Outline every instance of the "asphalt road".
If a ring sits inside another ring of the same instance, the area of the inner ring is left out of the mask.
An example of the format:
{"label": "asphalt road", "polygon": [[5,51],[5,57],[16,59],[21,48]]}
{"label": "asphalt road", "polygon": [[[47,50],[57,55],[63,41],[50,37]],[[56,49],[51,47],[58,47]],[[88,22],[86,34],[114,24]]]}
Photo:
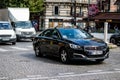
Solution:
{"label": "asphalt road", "polygon": [[4,44],[0,44],[0,80],[120,80],[120,47],[113,49],[110,50],[110,57],[102,63],[97,64],[99,63],[84,61],[74,61],[69,64],[62,64],[57,58],[53,57],[47,57],[39,58],[35,57],[32,45],[32,42],[17,42],[17,44],[16,45]]}

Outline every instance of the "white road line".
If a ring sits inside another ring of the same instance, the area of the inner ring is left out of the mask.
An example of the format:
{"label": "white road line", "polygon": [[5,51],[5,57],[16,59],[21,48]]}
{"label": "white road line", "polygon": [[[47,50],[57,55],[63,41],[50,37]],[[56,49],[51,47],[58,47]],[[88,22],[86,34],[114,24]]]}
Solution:
{"label": "white road line", "polygon": [[34,78],[30,78],[16,79],[12,79],[15,80],[40,80],[49,79],[47,80],[54,79],[63,78],[72,77],[76,77],[87,76],[96,75],[100,75],[109,74],[120,73],[120,71],[105,71],[101,72],[97,72],[89,73],[77,74],[65,75],[61,75],[49,77],[40,77]]}
{"label": "white road line", "polygon": [[29,49],[17,47],[11,47],[9,48],[20,50],[29,50]]}
{"label": "white road line", "polygon": [[71,72],[67,73],[58,73],[58,75],[69,75],[76,74],[74,72]]}
{"label": "white road line", "polygon": [[33,48],[33,46],[26,46],[29,48]]}
{"label": "white road line", "polygon": [[51,80],[59,80],[57,79],[48,79]]}
{"label": "white road line", "polygon": [[28,78],[31,78],[42,77],[41,75],[27,75]]}
{"label": "white road line", "polygon": [[0,48],[0,51],[4,52],[7,51],[8,51],[8,50]]}
{"label": "white road line", "polygon": [[0,80],[8,80],[8,77],[0,77]]}
{"label": "white road line", "polygon": [[117,68],[113,70],[119,71],[118,70],[120,71],[120,69]]}
{"label": "white road line", "polygon": [[102,72],[104,70],[92,70],[90,71],[86,71],[90,73],[97,72]]}

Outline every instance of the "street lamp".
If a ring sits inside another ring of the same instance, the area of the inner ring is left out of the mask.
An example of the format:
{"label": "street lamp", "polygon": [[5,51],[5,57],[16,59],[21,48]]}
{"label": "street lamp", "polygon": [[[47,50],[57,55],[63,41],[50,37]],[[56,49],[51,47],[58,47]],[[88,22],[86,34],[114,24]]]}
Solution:
{"label": "street lamp", "polygon": [[89,10],[90,4],[90,0],[88,0],[88,9],[87,7],[88,11],[88,17],[87,22],[88,20],[87,26],[89,26]]}
{"label": "street lamp", "polygon": [[[73,20],[72,20],[75,27],[76,25],[76,0],[71,0],[72,4],[72,12]],[[74,10],[74,14],[73,12]]]}

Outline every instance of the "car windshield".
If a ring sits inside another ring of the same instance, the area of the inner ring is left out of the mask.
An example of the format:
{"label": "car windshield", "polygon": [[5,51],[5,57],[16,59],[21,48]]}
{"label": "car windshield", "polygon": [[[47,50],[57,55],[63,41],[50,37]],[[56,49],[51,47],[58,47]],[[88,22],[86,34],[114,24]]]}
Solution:
{"label": "car windshield", "polygon": [[79,39],[88,38],[92,38],[92,36],[88,33],[82,30],[76,29],[60,29],[60,32],[63,38],[72,39]]}
{"label": "car windshield", "polygon": [[0,30],[7,30],[5,29],[9,30],[7,29],[12,29],[12,28],[9,23],[0,23]]}
{"label": "car windshield", "polygon": [[15,22],[15,27],[18,28],[31,28],[32,26],[31,22],[29,21],[18,21],[20,22]]}

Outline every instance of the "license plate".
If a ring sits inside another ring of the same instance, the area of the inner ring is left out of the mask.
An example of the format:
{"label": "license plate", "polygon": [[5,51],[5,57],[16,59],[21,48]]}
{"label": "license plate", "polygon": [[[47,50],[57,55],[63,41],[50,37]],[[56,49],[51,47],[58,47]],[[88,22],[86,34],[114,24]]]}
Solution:
{"label": "license plate", "polygon": [[91,55],[99,55],[103,54],[103,51],[91,51]]}
{"label": "license plate", "polygon": [[30,35],[25,35],[25,37],[30,37]]}
{"label": "license plate", "polygon": [[9,41],[9,38],[2,38],[3,41]]}

